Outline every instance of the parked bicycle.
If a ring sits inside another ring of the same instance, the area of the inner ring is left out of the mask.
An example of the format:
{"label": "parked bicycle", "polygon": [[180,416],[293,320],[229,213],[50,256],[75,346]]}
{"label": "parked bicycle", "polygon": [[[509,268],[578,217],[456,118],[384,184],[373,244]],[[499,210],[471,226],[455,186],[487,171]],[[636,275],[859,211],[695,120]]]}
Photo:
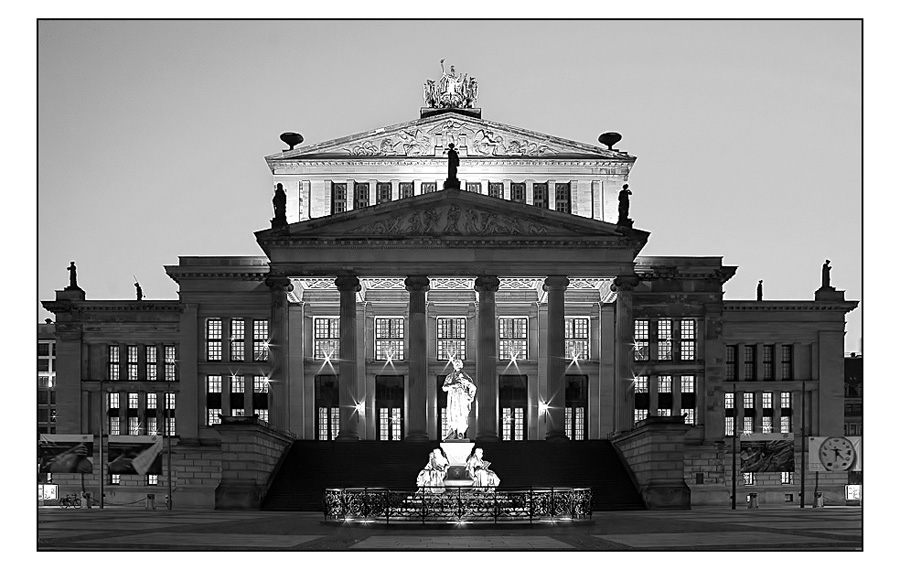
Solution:
{"label": "parked bicycle", "polygon": [[71,493],[60,499],[60,506],[63,508],[74,508],[78,509],[81,508],[81,502],[77,494]]}

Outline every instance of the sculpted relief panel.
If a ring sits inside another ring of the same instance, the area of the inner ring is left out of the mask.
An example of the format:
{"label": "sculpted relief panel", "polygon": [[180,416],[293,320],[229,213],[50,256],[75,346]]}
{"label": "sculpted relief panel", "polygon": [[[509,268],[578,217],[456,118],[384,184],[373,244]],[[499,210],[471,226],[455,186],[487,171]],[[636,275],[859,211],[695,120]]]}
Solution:
{"label": "sculpted relief panel", "polygon": [[510,216],[488,212],[480,212],[455,205],[450,205],[399,215],[360,226],[349,231],[350,234],[389,235],[459,235],[472,236],[505,235],[540,236],[550,234],[549,229],[544,225]]}

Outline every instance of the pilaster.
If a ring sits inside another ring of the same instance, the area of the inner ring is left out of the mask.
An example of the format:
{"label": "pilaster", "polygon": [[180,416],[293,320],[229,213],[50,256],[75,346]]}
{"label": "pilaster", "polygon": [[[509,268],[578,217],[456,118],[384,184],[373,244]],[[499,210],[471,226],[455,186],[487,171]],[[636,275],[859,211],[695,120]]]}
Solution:
{"label": "pilaster", "polygon": [[[496,319],[496,310],[495,295],[499,288],[500,280],[495,276],[478,276],[475,281],[474,287],[478,293],[479,316],[478,337],[478,348],[476,364],[476,440],[480,442],[494,442],[499,441],[497,430],[498,422],[498,380],[496,370],[497,358]],[[505,180],[504,186],[508,191],[508,185]]]}

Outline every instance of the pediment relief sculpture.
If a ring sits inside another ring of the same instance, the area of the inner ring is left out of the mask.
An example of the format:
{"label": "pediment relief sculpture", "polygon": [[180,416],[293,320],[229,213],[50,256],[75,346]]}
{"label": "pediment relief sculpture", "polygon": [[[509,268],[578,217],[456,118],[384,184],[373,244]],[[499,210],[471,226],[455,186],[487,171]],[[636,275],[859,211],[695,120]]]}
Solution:
{"label": "pediment relief sculpture", "polygon": [[453,204],[446,206],[440,206],[398,214],[392,217],[375,221],[351,229],[346,233],[358,235],[451,235],[474,236],[507,235],[522,236],[545,236],[551,234],[551,228],[538,222],[497,213],[476,210],[472,208]]}

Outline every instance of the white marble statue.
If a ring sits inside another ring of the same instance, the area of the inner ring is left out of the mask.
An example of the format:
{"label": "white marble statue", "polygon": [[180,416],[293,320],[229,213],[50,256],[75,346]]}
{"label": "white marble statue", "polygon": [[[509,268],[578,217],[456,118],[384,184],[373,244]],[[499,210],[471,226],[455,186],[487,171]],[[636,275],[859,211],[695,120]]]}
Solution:
{"label": "white marble statue", "polygon": [[466,467],[469,477],[473,479],[473,487],[498,487],[500,480],[495,472],[489,469],[490,462],[483,460],[483,448],[475,448],[466,461]]}
{"label": "white marble statue", "polygon": [[419,473],[417,477],[416,484],[419,489],[427,492],[436,493],[443,492],[444,482],[450,463],[444,451],[440,448],[435,448],[429,455],[428,463]]}
{"label": "white marble statue", "polygon": [[444,435],[444,440],[451,439],[463,439],[467,430],[471,404],[475,397],[476,387],[470,376],[462,371],[463,362],[455,358],[451,361],[455,370],[446,376],[442,389],[447,395],[448,433]]}

